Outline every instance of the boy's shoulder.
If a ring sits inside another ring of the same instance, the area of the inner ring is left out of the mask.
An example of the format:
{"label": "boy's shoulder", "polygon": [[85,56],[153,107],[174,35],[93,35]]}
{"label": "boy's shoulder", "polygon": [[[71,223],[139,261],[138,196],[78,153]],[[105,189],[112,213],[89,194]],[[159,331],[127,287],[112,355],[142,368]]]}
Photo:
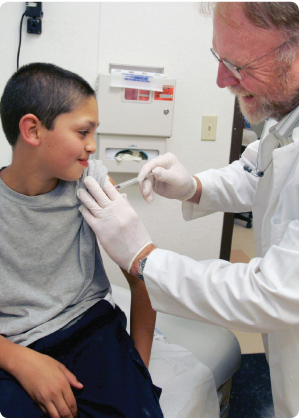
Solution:
{"label": "boy's shoulder", "polygon": [[84,179],[88,176],[91,176],[96,179],[96,180],[100,185],[102,187],[105,181],[108,171],[101,160],[89,160],[89,165],[87,169],[84,172],[80,180],[80,183],[83,183]]}

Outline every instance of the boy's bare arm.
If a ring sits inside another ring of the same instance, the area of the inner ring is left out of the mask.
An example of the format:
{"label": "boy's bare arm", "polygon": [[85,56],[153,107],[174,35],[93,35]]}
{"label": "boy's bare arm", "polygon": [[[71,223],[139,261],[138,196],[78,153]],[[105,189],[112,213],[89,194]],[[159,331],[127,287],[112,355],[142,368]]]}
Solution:
{"label": "boy's bare arm", "polygon": [[[156,317],[156,313],[152,308],[148,294],[144,282],[136,278],[125,270],[121,269],[129,284],[131,293],[130,331],[130,334],[135,343],[135,346],[144,362],[147,367],[149,366]],[[116,185],[113,179],[109,176],[110,182],[114,185]]]}
{"label": "boy's bare arm", "polygon": [[149,366],[152,344],[156,318],[156,313],[152,308],[149,296],[144,282],[128,273],[128,272],[122,269],[122,271],[129,284],[131,292],[131,304],[130,327],[130,334],[135,343],[135,346],[139,352],[146,366]]}
{"label": "boy's bare arm", "polygon": [[69,418],[77,416],[77,406],[75,398],[72,391],[71,386],[81,389],[83,385],[79,383],[76,377],[63,365],[51,357],[44,355],[33,350],[11,342],[2,336],[0,336],[0,367],[16,378],[29,395],[39,406],[44,413],[50,417],[65,417]]}

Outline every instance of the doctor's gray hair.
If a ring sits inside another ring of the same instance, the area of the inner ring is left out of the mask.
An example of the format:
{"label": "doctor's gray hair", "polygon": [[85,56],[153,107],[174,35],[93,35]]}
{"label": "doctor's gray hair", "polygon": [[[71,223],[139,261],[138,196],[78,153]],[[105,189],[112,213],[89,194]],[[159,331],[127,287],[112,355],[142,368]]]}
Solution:
{"label": "doctor's gray hair", "polygon": [[95,92],[89,84],[77,74],[61,68],[53,64],[43,63],[32,63],[22,67],[10,78],[5,87],[0,104],[0,112],[3,129],[9,144],[14,147],[20,134],[19,127],[19,123],[22,117],[27,114],[34,114],[49,131],[54,128],[55,118],[61,114],[71,112],[87,99],[91,96],[95,96]]}
{"label": "doctor's gray hair", "polygon": [[299,47],[299,10],[297,4],[292,2],[245,2],[241,3],[244,13],[248,20],[258,27],[268,29],[276,28],[284,34],[286,39],[291,41],[281,48],[278,52],[278,61],[284,61],[288,64],[292,63],[294,60]]}
{"label": "doctor's gray hair", "polygon": [[228,24],[233,26],[236,23],[231,20],[230,8],[235,5],[239,5],[242,9],[246,17],[251,23],[259,28],[267,29],[276,29],[282,32],[285,39],[290,41],[278,50],[278,61],[284,60],[287,63],[292,63],[299,49],[299,10],[297,4],[293,2],[241,2],[237,3],[229,2],[216,2],[208,4],[204,7],[204,12],[210,10],[210,14],[213,13],[217,16],[225,20]]}
{"label": "doctor's gray hair", "polygon": [[297,4],[292,2],[246,2],[241,3],[244,13],[248,20],[258,27],[267,29],[276,28],[286,34],[286,39],[294,38],[298,38],[299,34],[299,10]]}

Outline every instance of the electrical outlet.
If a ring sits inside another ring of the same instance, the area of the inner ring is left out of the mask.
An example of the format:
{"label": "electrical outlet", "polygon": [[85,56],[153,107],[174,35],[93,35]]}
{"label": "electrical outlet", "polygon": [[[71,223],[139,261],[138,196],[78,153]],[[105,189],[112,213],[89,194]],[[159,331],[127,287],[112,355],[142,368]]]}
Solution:
{"label": "electrical outlet", "polygon": [[41,19],[29,18],[28,17],[27,24],[27,33],[32,34],[41,34],[42,32],[42,21]]}
{"label": "electrical outlet", "polygon": [[216,139],[217,118],[217,116],[215,115],[203,115],[202,118],[202,125],[201,140],[204,141],[215,141]]}
{"label": "electrical outlet", "polygon": [[40,2],[26,2],[26,7],[25,16],[27,16],[28,17],[27,22],[27,33],[32,34],[41,34],[42,32],[42,19],[43,15],[42,8],[42,3]]}

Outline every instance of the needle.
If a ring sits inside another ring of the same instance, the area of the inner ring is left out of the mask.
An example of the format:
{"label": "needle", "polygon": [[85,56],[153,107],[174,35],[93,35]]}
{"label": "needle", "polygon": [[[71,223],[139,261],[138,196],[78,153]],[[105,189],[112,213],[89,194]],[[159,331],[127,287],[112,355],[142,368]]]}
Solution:
{"label": "needle", "polygon": [[115,184],[115,188],[119,190],[119,189],[124,188],[137,183],[142,180],[146,180],[147,179],[154,174],[151,171],[145,178],[139,177],[134,178],[129,180],[116,185]]}

